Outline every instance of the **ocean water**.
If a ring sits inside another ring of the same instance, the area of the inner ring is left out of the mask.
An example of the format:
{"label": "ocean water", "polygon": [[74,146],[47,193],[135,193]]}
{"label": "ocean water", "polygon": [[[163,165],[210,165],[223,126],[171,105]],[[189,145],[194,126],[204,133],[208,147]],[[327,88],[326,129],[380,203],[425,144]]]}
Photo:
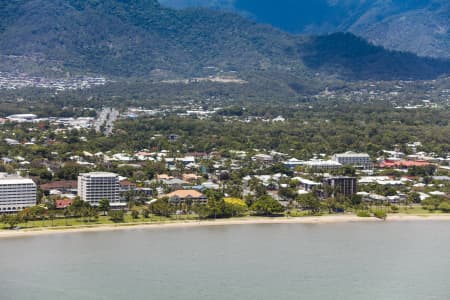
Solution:
{"label": "ocean water", "polygon": [[77,233],[6,239],[0,239],[0,300],[115,299],[119,300],[150,299],[380,299],[450,299],[450,222],[418,222],[322,224],[244,225],[159,229],[138,229],[126,231]]}

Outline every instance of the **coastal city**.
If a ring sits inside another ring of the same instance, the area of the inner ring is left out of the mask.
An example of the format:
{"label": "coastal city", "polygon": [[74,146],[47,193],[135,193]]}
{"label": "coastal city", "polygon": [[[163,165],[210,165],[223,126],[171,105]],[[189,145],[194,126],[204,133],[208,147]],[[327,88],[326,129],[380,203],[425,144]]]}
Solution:
{"label": "coastal city", "polygon": [[[110,151],[89,152],[92,147],[76,147],[76,151],[62,153],[50,150],[62,143],[91,144],[90,136],[108,136],[114,133],[114,125],[118,120],[133,121],[170,112],[158,110],[128,109],[121,112],[115,109],[104,108],[92,117],[64,118],[49,117],[41,118],[33,114],[17,114],[1,119],[3,135],[0,170],[0,211],[5,228],[26,228],[36,226],[67,226],[72,222],[78,226],[109,222],[121,223],[138,222],[167,221],[256,216],[278,216],[295,217],[334,214],[348,214],[385,219],[389,213],[427,213],[450,212],[450,157],[424,152],[422,141],[417,141],[377,151],[375,156],[350,150],[339,153],[315,153],[307,160],[270,149],[228,149],[224,151],[189,152],[183,148],[183,136],[156,132],[151,139],[152,148],[140,148],[133,151]],[[209,118],[219,110],[203,111],[192,107],[187,112],[176,114],[181,118]],[[279,123],[287,122],[283,115],[272,119],[255,121],[247,118],[246,122]]]}

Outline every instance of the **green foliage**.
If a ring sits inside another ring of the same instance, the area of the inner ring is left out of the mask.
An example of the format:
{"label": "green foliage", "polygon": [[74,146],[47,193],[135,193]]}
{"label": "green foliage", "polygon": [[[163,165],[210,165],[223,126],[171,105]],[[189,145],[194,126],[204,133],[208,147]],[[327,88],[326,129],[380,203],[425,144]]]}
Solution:
{"label": "green foliage", "polygon": [[359,211],[357,214],[358,217],[362,217],[364,218],[371,217],[370,213],[366,211]]}
{"label": "green foliage", "polygon": [[251,207],[251,209],[254,213],[255,215],[264,216],[270,216],[278,214],[284,212],[284,207],[277,201],[271,197],[266,195],[261,197],[255,201]]}
{"label": "green foliage", "polygon": [[313,214],[315,214],[319,213],[321,208],[321,204],[319,198],[315,195],[312,193],[307,194],[298,196],[297,200],[299,204],[304,210],[308,210],[309,211]]}
{"label": "green foliage", "polygon": [[110,208],[110,203],[108,199],[102,199],[99,201],[99,205],[98,209],[103,212],[103,215],[106,215],[107,211],[108,212]]}
{"label": "green foliage", "polygon": [[112,210],[114,211],[110,211],[108,215],[111,221],[113,221],[115,223],[123,222],[124,220],[124,212],[120,210]]}
{"label": "green foliage", "polygon": [[[388,50],[372,45],[360,38],[348,33],[340,33],[317,37],[300,37],[281,32],[269,26],[259,25],[237,14],[198,9],[176,10],[161,7],[156,1],[125,1],[115,0],[93,1],[68,0],[62,1],[22,0],[0,6],[0,32],[7,30],[9,34],[2,35],[0,53],[4,55],[3,64],[11,69],[21,67],[25,72],[34,71],[45,74],[60,75],[67,71],[74,73],[93,73],[124,77],[148,77],[152,75],[163,78],[176,74],[184,76],[201,75],[210,75],[206,67],[213,66],[220,70],[251,74],[257,70],[261,73],[269,73],[272,78],[288,79],[285,83],[288,89],[300,92],[305,91],[304,81],[288,80],[292,76],[303,77],[309,71],[309,79],[316,72],[337,73],[343,76],[360,79],[425,78],[435,77],[449,70],[449,63]],[[36,60],[29,57],[30,53],[39,53],[43,59]],[[34,26],[27,25],[32,18]],[[16,56],[23,57],[18,63]]]}
{"label": "green foliage", "polygon": [[2,215],[2,222],[7,225],[8,225],[10,229],[12,229],[16,227],[22,220],[19,214],[6,214]]}
{"label": "green foliage", "polygon": [[171,210],[171,206],[170,208],[169,202],[167,198],[161,198],[163,199],[158,199],[156,202],[151,204],[150,206],[150,210],[153,214],[166,217],[170,216]]}
{"label": "green foliage", "polygon": [[131,215],[133,219],[138,219],[139,217],[139,210],[137,208],[133,208],[131,211]]}
{"label": "green foliage", "polygon": [[[423,208],[429,210],[430,212],[438,210],[441,204],[447,202],[446,198],[438,196],[432,196],[422,201],[421,204]],[[444,206],[445,208],[445,203]]]}
{"label": "green foliage", "polygon": [[445,213],[450,213],[450,202],[448,201],[442,201],[439,205],[439,210],[440,210]]}
{"label": "green foliage", "polygon": [[232,217],[241,216],[245,214],[247,212],[248,208],[246,202],[240,199],[234,198],[226,198],[224,199],[225,205],[225,209],[228,215],[231,215]]}
{"label": "green foliage", "polygon": [[387,216],[387,215],[386,211],[382,210],[375,210],[373,213],[376,218],[386,220]]}
{"label": "green foliage", "polygon": [[395,205],[391,205],[390,208],[393,213],[398,213],[400,209],[399,207]]}
{"label": "green foliage", "polygon": [[150,214],[150,209],[148,207],[144,206],[141,211],[142,216],[146,219],[149,218]]}

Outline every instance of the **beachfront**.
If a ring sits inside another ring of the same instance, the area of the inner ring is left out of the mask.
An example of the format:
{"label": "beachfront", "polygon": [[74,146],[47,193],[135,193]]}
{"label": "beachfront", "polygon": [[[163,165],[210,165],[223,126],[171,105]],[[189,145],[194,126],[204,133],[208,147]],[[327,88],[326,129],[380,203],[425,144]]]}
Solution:
{"label": "beachfront", "polygon": [[23,237],[44,235],[89,232],[99,232],[123,230],[159,229],[166,228],[187,228],[203,226],[217,226],[240,225],[271,224],[325,224],[355,222],[388,222],[411,221],[450,221],[450,215],[443,214],[427,215],[418,215],[394,214],[388,216],[387,220],[383,220],[372,217],[366,218],[358,217],[355,215],[339,215],[321,216],[278,218],[269,218],[255,217],[198,221],[190,220],[183,220],[171,222],[151,223],[128,223],[100,225],[90,225],[73,227],[67,226],[34,228],[30,229],[14,230],[0,230],[0,238],[6,238]]}

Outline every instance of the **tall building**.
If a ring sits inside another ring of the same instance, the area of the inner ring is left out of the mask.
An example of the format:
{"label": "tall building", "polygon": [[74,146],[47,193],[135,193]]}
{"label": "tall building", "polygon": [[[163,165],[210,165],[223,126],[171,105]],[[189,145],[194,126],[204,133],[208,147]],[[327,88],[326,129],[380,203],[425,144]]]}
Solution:
{"label": "tall building", "polygon": [[361,168],[367,169],[372,167],[372,165],[371,160],[369,155],[365,153],[359,153],[351,152],[352,151],[344,153],[339,154],[335,154],[331,159],[343,165],[350,165]]}
{"label": "tall building", "polygon": [[331,177],[323,179],[323,183],[324,193],[326,197],[330,196],[334,197],[338,195],[349,196],[355,195],[357,192],[357,178],[353,177],[338,176],[336,177]]}
{"label": "tall building", "polygon": [[82,200],[87,202],[94,206],[98,206],[101,199],[105,199],[109,200],[111,204],[119,203],[120,199],[119,194],[119,175],[114,173],[102,172],[92,172],[78,175],[78,194]]}
{"label": "tall building", "polygon": [[37,202],[36,185],[32,179],[25,178],[17,176],[4,174],[2,173],[0,176],[0,213],[15,212],[25,209],[25,208],[35,206]]}

